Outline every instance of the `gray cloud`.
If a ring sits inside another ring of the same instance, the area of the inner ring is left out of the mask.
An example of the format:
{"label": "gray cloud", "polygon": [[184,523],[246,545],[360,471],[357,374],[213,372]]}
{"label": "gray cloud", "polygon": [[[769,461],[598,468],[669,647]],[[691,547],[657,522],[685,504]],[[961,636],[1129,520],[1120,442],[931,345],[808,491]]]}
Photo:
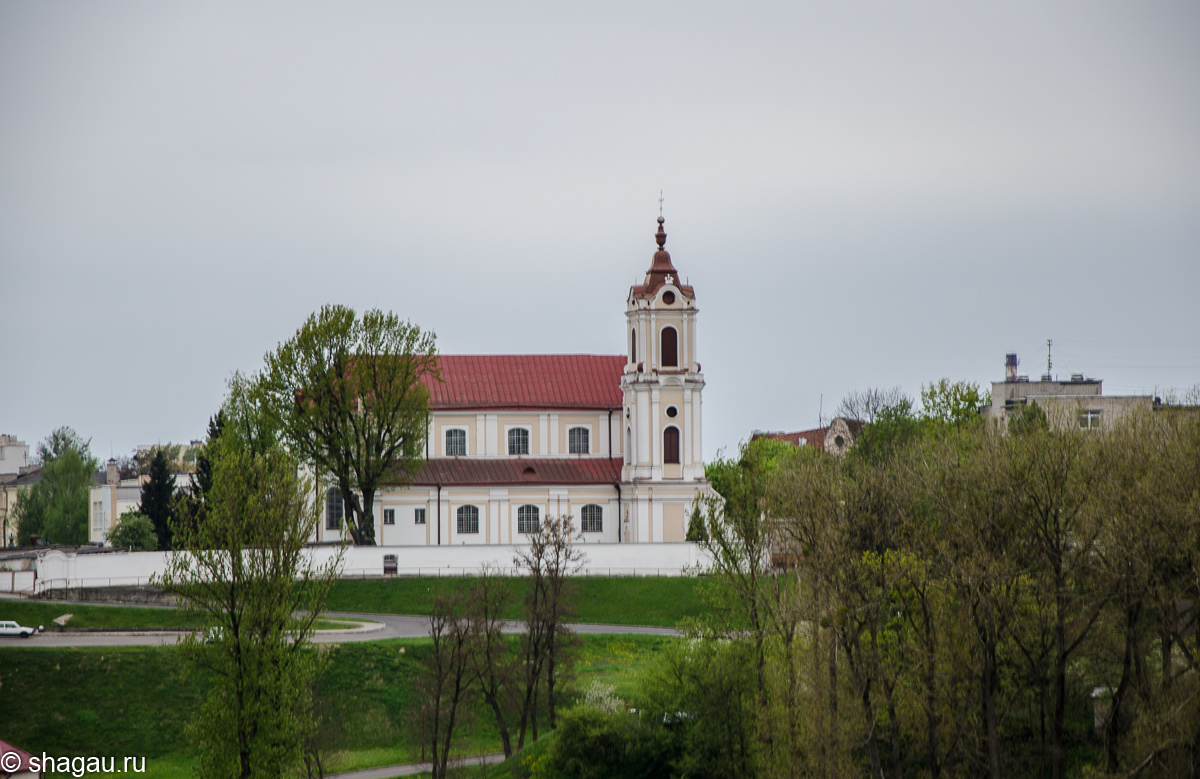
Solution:
{"label": "gray cloud", "polygon": [[1200,98],[1195,3],[1076,3],[974,7],[927,3],[609,4],[589,10],[552,4],[9,4],[0,8],[0,280],[8,380],[0,384],[0,429],[36,441],[58,424],[73,424],[105,454],[146,442],[199,437],[231,371],[249,368],[325,301],[390,308],[437,332],[444,352],[622,352],[624,294],[649,263],[658,190],[665,189],[669,249],[700,295],[707,454],[760,428],[811,427],[849,389],[900,383],[910,392],[942,375],[985,382],[1001,375],[1003,352],[1015,349],[1036,375],[1047,337],[1056,339],[1056,369],[1104,377],[1108,392],[1139,392],[1200,382],[1200,262]]}

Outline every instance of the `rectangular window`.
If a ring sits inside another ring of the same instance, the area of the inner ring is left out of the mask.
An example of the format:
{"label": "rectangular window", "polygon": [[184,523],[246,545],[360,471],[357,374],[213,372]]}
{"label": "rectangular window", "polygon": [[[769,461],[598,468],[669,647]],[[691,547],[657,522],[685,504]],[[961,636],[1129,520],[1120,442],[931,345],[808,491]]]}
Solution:
{"label": "rectangular window", "polygon": [[93,504],[93,509],[92,530],[104,530],[103,513],[103,501],[95,501]]}
{"label": "rectangular window", "polygon": [[395,509],[388,508],[390,509],[384,509],[383,516],[383,521],[384,525],[395,525]]}
{"label": "rectangular window", "polygon": [[678,428],[672,426],[665,429],[663,433],[663,460],[665,464],[680,464],[680,432]]}
{"label": "rectangular window", "polygon": [[539,511],[537,507],[532,505],[523,505],[518,508],[518,533],[525,534],[533,533],[537,531],[539,523]]}
{"label": "rectangular window", "polygon": [[583,507],[581,513],[581,530],[585,533],[596,533],[603,532],[603,511],[601,505],[590,504]]}
{"label": "rectangular window", "polygon": [[426,524],[426,508],[417,508],[414,512],[414,524],[421,525]]}
{"label": "rectangular window", "polygon": [[528,429],[522,428],[512,428],[508,430],[508,455],[529,455],[529,442],[530,434]]}
{"label": "rectangular window", "polygon": [[574,427],[569,429],[568,434],[569,454],[589,454],[589,430],[584,427]]}
{"label": "rectangular window", "polygon": [[330,488],[327,493],[326,502],[326,526],[327,530],[340,530],[342,526],[342,521],[345,514],[345,505],[340,493],[337,488]]}
{"label": "rectangular window", "polygon": [[466,440],[466,431],[461,429],[448,429],[445,433],[445,442],[446,456],[465,456],[467,453]]}
{"label": "rectangular window", "polygon": [[1078,417],[1080,428],[1086,430],[1096,430],[1100,429],[1101,414],[1101,410],[1083,410],[1079,412]]}
{"label": "rectangular window", "polygon": [[477,507],[473,506],[465,506],[457,508],[457,532],[460,534],[477,534],[479,531],[479,511]]}

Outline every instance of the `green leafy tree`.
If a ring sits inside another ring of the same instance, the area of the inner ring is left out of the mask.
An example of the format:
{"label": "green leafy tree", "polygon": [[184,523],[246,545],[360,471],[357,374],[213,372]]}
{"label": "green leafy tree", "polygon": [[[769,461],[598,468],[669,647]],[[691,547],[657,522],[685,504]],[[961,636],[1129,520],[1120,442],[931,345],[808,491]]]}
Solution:
{"label": "green leafy tree", "polygon": [[182,455],[183,447],[179,444],[168,443],[153,446],[147,449],[140,449],[134,452],[134,458],[137,464],[139,475],[148,475],[152,472],[154,458],[160,453],[164,455],[169,467],[180,467],[185,463]]}
{"label": "green leafy tree", "polygon": [[213,482],[204,523],[184,518],[174,525],[176,547],[159,582],[168,591],[179,595],[183,612],[208,615],[212,626],[206,633],[208,643],[195,634],[181,640],[178,651],[189,666],[209,670],[212,687],[190,731],[200,749],[199,775],[205,779],[291,776],[302,761],[304,746],[315,730],[311,692],[322,662],[309,642],[341,562],[340,553],[323,566],[315,566],[305,546],[319,516],[309,499],[311,483],[297,476],[297,463],[280,449],[260,455],[225,442],[212,452]]}
{"label": "green leafy tree", "polygon": [[147,516],[139,511],[130,511],[123,514],[108,532],[107,540],[114,548],[132,551],[153,551],[158,549],[158,537],[155,531],[153,523]]}
{"label": "green leafy tree", "polygon": [[778,524],[767,508],[767,488],[780,470],[792,467],[797,462],[829,457],[822,451],[762,437],[744,444],[736,460],[719,459],[706,467],[706,473],[717,495],[702,498],[693,512],[692,533],[711,558],[708,572],[716,585],[710,593],[714,614],[721,617],[714,634],[721,639],[747,644],[750,648],[745,654],[752,662],[756,706],[751,717],[758,717],[773,707],[778,695],[783,701],[784,718],[754,731],[761,739],[763,760],[792,765],[800,744],[796,713],[799,688],[790,676],[779,691],[772,683],[769,665],[774,645],[778,647],[784,667],[791,667],[797,660],[800,614],[790,605],[797,592],[795,577],[772,566],[774,555],[781,550]]}
{"label": "green leafy tree", "polygon": [[69,426],[61,426],[53,431],[42,441],[38,443],[35,452],[35,462],[44,465],[58,458],[68,451],[73,451],[90,457],[90,440],[85,440]]}
{"label": "green leafy tree", "polygon": [[140,511],[151,520],[158,540],[157,549],[164,551],[172,549],[172,517],[176,503],[174,499],[176,490],[174,477],[171,471],[167,451],[157,447],[150,461],[149,468],[149,479],[142,485]]}
{"label": "green leafy tree", "polygon": [[89,443],[81,438],[70,427],[60,427],[37,446],[38,457],[42,463],[41,480],[28,489],[21,491],[13,508],[18,527],[18,544],[29,544],[35,535],[50,544],[85,544],[88,540],[88,489],[98,466],[89,449]]}
{"label": "green leafy tree", "polygon": [[951,382],[949,378],[944,378],[921,387],[921,413],[923,418],[949,424],[965,424],[979,418],[979,408],[989,402],[988,393],[981,393],[978,384],[965,381]]}
{"label": "green leafy tree", "polygon": [[349,533],[357,545],[375,544],[374,499],[381,483],[404,484],[414,478],[421,466],[428,421],[428,391],[423,383],[426,377],[438,375],[434,335],[381,310],[369,310],[360,319],[351,308],[329,304],[309,317],[293,337],[266,356],[263,373],[247,387],[247,395],[267,412],[291,450],[314,465],[337,486],[348,510],[346,519]]}

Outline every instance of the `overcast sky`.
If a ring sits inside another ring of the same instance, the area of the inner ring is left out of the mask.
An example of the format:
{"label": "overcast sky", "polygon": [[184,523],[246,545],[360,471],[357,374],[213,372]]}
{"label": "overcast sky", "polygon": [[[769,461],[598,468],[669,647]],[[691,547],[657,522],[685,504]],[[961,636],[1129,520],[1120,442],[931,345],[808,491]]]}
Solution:
{"label": "overcast sky", "polygon": [[324,302],[389,309],[436,333],[442,353],[623,353],[625,295],[650,264],[661,188],[672,260],[698,294],[706,459],[757,429],[806,429],[850,390],[899,385],[909,393],[942,376],[985,383],[1002,378],[1004,353],[1015,350],[1033,378],[1045,371],[1047,338],[1054,339],[1054,372],[1103,378],[1105,394],[1146,394],[1200,381],[1200,3],[1086,1],[1071,3],[492,3],[0,3],[0,430],[34,443],[60,424],[72,425],[102,458],[141,444],[201,438],[234,370],[250,371]]}

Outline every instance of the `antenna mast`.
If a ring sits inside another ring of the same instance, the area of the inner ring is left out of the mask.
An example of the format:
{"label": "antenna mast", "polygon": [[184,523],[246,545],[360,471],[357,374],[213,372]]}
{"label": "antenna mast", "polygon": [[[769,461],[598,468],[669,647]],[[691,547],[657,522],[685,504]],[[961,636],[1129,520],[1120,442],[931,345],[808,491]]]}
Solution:
{"label": "antenna mast", "polygon": [[1052,339],[1047,339],[1047,379],[1052,381]]}

